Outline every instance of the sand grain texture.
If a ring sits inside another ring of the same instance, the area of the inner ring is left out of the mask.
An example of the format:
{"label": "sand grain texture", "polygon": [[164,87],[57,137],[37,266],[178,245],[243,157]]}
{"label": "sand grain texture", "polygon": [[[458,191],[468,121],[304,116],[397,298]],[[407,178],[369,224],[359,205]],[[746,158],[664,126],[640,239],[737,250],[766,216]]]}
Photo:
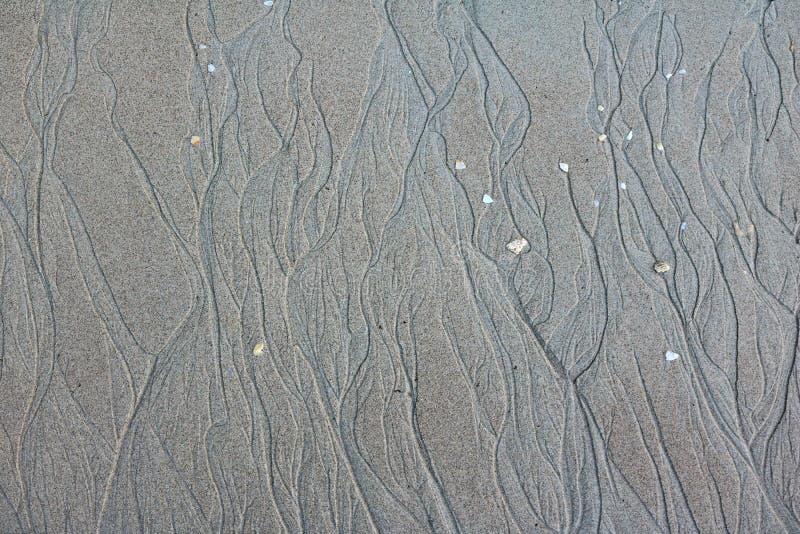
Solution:
{"label": "sand grain texture", "polygon": [[800,58],[800,11],[795,0],[638,1],[346,1],[47,1],[4,3],[0,10],[0,180],[0,528],[5,532],[800,532],[800,383],[797,360],[800,325]]}

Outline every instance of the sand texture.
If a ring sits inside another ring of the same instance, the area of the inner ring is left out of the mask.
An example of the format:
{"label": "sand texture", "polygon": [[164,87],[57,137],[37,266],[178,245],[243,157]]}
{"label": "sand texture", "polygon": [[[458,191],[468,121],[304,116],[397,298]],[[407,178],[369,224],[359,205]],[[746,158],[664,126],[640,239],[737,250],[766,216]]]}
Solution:
{"label": "sand texture", "polygon": [[800,82],[800,3],[796,0],[338,0],[3,0],[0,7],[0,533],[363,533],[586,533],[800,533]]}

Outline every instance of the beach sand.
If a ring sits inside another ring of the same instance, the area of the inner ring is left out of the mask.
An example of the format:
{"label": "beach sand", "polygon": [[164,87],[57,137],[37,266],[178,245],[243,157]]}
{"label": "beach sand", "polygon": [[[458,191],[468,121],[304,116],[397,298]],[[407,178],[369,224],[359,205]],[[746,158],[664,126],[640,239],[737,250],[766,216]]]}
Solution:
{"label": "beach sand", "polygon": [[797,359],[800,328],[800,59],[800,11],[795,0],[621,1],[198,1],[10,1],[0,6],[0,245],[0,532],[800,532],[800,382]]}

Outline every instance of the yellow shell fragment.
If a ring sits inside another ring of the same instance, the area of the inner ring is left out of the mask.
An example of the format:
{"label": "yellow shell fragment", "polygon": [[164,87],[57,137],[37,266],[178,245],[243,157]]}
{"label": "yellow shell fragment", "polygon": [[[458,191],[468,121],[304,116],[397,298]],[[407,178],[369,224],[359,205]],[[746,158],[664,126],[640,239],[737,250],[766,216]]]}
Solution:
{"label": "yellow shell fragment", "polygon": [[255,356],[259,356],[263,354],[264,350],[264,343],[260,342],[258,344],[257,342],[253,348],[253,355]]}
{"label": "yellow shell fragment", "polygon": [[664,151],[664,147],[662,143],[660,142],[659,141],[656,145],[657,150],[662,151]]}
{"label": "yellow shell fragment", "polygon": [[196,135],[194,136],[192,136],[190,141],[193,146],[197,146],[198,145],[200,141],[200,137]]}
{"label": "yellow shell fragment", "polygon": [[670,270],[670,268],[669,264],[663,261],[660,261],[654,264],[654,270],[658,273],[664,273]]}

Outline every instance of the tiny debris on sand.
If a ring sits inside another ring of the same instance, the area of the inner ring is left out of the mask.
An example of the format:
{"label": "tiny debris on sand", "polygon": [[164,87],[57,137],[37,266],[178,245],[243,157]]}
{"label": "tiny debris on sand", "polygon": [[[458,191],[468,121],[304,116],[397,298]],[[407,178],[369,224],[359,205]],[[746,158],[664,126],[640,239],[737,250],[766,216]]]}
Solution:
{"label": "tiny debris on sand", "polygon": [[661,142],[657,142],[656,145],[657,150],[664,152],[664,147],[662,143]]}
{"label": "tiny debris on sand", "polygon": [[560,162],[559,165],[560,170],[566,173],[570,172],[569,171],[569,165],[566,163]]}
{"label": "tiny debris on sand", "polygon": [[264,344],[263,342],[259,342],[254,345],[253,350],[253,352],[252,350],[254,356],[259,356],[263,354],[264,352]]}
{"label": "tiny debris on sand", "polygon": [[466,167],[465,163],[461,160],[456,160],[455,163],[455,169],[458,170],[464,170]]}
{"label": "tiny debris on sand", "polygon": [[212,64],[208,64],[208,66],[207,68],[209,73],[213,73],[216,69],[216,67]]}
{"label": "tiny debris on sand", "polygon": [[193,146],[197,146],[198,145],[200,141],[200,137],[196,135],[194,135],[193,137],[192,135],[190,142]]}
{"label": "tiny debris on sand", "polygon": [[527,240],[523,238],[519,238],[521,239],[516,239],[510,242],[506,245],[506,248],[513,253],[517,255],[527,251],[529,244]]}
{"label": "tiny debris on sand", "polygon": [[658,273],[663,273],[667,272],[671,269],[670,268],[669,264],[663,261],[660,261],[654,264],[654,270]]}
{"label": "tiny debris on sand", "polygon": [[606,134],[602,134],[598,137],[598,141],[603,142],[605,142],[606,141],[608,136]]}
{"label": "tiny debris on sand", "polygon": [[489,204],[493,203],[493,198],[488,194],[484,194],[482,198],[482,202],[486,204]]}
{"label": "tiny debris on sand", "polygon": [[680,354],[677,353],[672,351],[666,351],[665,353],[665,357],[666,361],[673,361],[679,358]]}

